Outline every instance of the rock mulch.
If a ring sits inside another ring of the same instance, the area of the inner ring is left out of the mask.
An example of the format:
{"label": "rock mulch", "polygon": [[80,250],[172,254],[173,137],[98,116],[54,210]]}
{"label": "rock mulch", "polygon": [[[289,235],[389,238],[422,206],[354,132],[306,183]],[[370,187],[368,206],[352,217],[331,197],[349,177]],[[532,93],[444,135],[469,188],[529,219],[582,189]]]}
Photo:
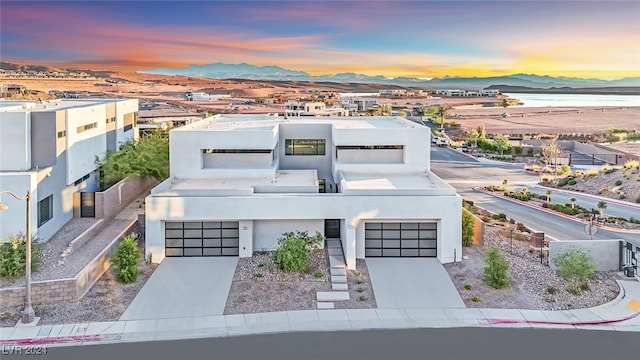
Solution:
{"label": "rock mulch", "polygon": [[[331,291],[330,270],[326,249],[311,254],[309,271],[302,273],[289,273],[279,270],[272,259],[273,252],[255,253],[253,258],[241,258],[238,263],[225,309],[224,314],[234,314],[299,310],[312,310],[317,308],[316,291]],[[347,270],[347,279],[349,287],[350,300],[335,302],[335,308],[340,309],[375,308],[375,299],[364,260],[358,260],[357,265],[358,273],[354,270]],[[319,277],[314,276],[316,272],[321,272],[323,276]],[[360,300],[361,295],[365,296],[365,300]],[[363,292],[357,291],[361,287]]]}
{"label": "rock mulch", "polygon": [[[574,295],[565,290],[569,282],[558,276],[547,264],[545,259],[542,264],[540,258],[526,249],[514,245],[512,254],[509,238],[503,235],[501,229],[496,227],[488,227],[486,233],[486,242],[484,246],[475,246],[464,248],[463,255],[469,258],[456,263],[445,264],[445,268],[449,273],[466,306],[474,308],[510,308],[548,310],[562,310],[592,307],[606,303],[614,299],[618,294],[620,290],[615,280],[619,278],[616,272],[597,272],[592,279],[588,280],[589,290],[579,295]],[[510,264],[508,274],[510,285],[502,289],[495,289],[489,286],[482,280],[484,264],[482,255],[487,246],[498,246]],[[465,285],[471,286],[469,290],[465,289]],[[472,300],[476,296],[477,302]]]}

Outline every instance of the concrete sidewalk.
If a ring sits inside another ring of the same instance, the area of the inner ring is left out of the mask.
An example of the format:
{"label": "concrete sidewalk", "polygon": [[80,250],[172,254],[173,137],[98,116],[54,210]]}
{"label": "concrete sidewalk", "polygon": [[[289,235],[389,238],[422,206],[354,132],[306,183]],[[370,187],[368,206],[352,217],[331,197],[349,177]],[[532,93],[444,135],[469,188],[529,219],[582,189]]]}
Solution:
{"label": "concrete sidewalk", "polygon": [[34,345],[59,346],[72,346],[119,342],[135,342],[159,340],[235,336],[239,335],[307,331],[337,331],[371,329],[478,327],[555,328],[640,332],[640,282],[633,280],[620,280],[622,290],[617,298],[611,302],[594,308],[559,311],[544,311],[534,310],[451,308],[328,310],[307,310],[252,314],[203,316],[178,318],[100,322],[61,325],[0,327],[0,346]]}

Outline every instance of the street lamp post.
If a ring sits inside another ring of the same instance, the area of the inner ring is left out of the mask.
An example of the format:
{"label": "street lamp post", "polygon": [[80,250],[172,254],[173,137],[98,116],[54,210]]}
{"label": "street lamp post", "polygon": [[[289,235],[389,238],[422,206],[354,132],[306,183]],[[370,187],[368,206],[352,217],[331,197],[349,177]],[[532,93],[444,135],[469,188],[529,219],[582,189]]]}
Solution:
{"label": "street lamp post", "polygon": [[[26,296],[24,308],[22,312],[22,323],[26,324],[31,323],[35,320],[35,313],[31,301],[31,249],[32,245],[31,224],[30,216],[31,212],[31,194],[28,190],[26,196],[22,197],[18,196],[12,192],[8,191],[0,191],[0,195],[5,194],[6,193],[19,200],[26,200],[26,257],[25,261],[26,265],[25,271],[26,279]],[[9,209],[2,202],[0,197],[0,212]]]}

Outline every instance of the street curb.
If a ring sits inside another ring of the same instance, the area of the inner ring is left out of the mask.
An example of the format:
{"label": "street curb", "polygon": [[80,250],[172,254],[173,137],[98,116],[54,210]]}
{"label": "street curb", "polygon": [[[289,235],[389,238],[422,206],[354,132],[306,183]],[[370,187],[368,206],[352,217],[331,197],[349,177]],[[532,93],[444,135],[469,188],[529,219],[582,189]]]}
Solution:
{"label": "street curb", "polygon": [[551,190],[557,192],[572,195],[576,195],[594,199],[601,200],[608,202],[614,203],[618,205],[630,207],[636,209],[640,209],[640,206],[630,202],[604,197],[596,195],[579,192],[549,187],[541,185],[534,185],[534,187],[547,190]]}
{"label": "street curb", "polygon": [[[513,202],[535,209],[551,214],[571,220],[585,224],[589,223],[588,221],[577,218],[577,217],[561,213],[553,210],[538,206],[529,204],[526,202],[511,198],[502,194],[498,194],[495,192],[489,191],[481,187],[475,187],[474,190],[496,197]],[[640,230],[635,230],[615,228],[595,223],[592,225],[601,229],[613,232],[621,233],[640,234]],[[548,188],[546,189],[555,190],[552,188]]]}
{"label": "street curb", "polygon": [[[496,197],[516,203],[551,214],[571,220],[585,224],[589,222],[578,218],[545,208],[538,206],[529,204],[526,202],[515,199],[505,196],[501,194],[497,194],[494,192],[489,191],[481,187],[475,187],[474,190]],[[594,224],[595,226],[599,226]]]}

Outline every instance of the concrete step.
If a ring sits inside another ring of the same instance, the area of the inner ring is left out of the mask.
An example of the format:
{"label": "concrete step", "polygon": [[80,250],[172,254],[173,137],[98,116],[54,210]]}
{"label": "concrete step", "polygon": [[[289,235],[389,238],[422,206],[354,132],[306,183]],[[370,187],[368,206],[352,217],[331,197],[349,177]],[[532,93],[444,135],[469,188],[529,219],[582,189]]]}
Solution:
{"label": "concrete step", "polygon": [[317,302],[317,309],[334,309],[334,302]]}
{"label": "concrete step", "polygon": [[332,283],[332,290],[343,291],[347,291],[348,289],[348,284],[344,283]]}
{"label": "concrete step", "polygon": [[327,248],[340,248],[341,250],[342,246],[341,241],[338,239],[330,239],[332,240],[327,240],[326,243]]}
{"label": "concrete step", "polygon": [[332,275],[331,278],[331,282],[334,283],[346,283],[347,281],[347,277],[342,275]]}
{"label": "concrete step", "polygon": [[342,268],[331,268],[330,271],[330,275],[334,276],[335,275],[339,275],[344,276],[348,275],[346,273],[346,269]]}
{"label": "concrete step", "polygon": [[341,256],[334,256],[330,255],[329,258],[330,267],[333,268],[346,268],[346,264],[343,257]]}
{"label": "concrete step", "polygon": [[317,292],[317,301],[320,302],[344,301],[350,299],[348,291],[332,291],[330,292]]}
{"label": "concrete step", "polygon": [[342,248],[328,248],[327,251],[329,255],[342,256],[343,256]]}

